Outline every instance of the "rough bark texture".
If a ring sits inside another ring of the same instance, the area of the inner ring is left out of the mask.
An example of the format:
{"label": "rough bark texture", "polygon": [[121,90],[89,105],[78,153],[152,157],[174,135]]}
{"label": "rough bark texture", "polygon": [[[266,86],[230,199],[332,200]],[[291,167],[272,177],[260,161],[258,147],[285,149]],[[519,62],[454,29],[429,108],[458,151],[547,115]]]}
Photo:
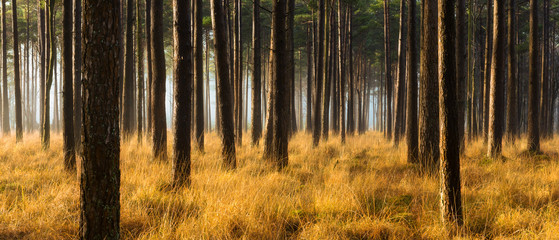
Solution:
{"label": "rough bark texture", "polygon": [[48,5],[45,16],[47,25],[47,37],[48,41],[47,48],[50,52],[50,55],[47,51],[47,56],[49,57],[48,66],[46,76],[44,100],[44,106],[42,115],[44,120],[42,124],[41,130],[42,132],[41,137],[42,137],[41,141],[43,149],[48,149],[50,146],[50,92],[52,84],[54,80],[53,72],[56,60],[55,41],[55,37],[53,33],[54,25],[53,21],[54,11],[54,0],[49,0]]}
{"label": "rough bark texture", "polygon": [[119,239],[120,207],[120,173],[119,166],[120,144],[119,115],[119,71],[118,64],[120,52],[120,28],[119,5],[118,1],[102,0],[84,0],[83,17],[83,47],[82,51],[83,59],[83,98],[84,126],[82,139],[83,147],[83,160],[81,161],[80,192],[81,211],[80,216],[80,239]]}
{"label": "rough bark texture", "polygon": [[126,15],[127,23],[126,22],[125,62],[123,96],[123,100],[122,121],[123,127],[122,131],[124,139],[129,138],[134,131],[133,121],[134,115],[134,102],[134,76],[134,41],[133,41],[135,17],[134,12],[134,4],[133,0],[127,0],[127,5],[126,9],[127,13]]}
{"label": "rough bark texture", "polygon": [[63,0],[64,7],[63,12],[63,39],[62,50],[63,78],[63,138],[64,160],[65,168],[69,170],[75,170],[76,163],[75,152],[74,124],[73,101],[73,88],[72,47],[72,26],[73,0]]}
{"label": "rough bark texture", "polygon": [[459,130],[457,125],[459,124],[456,97],[456,88],[457,84],[456,77],[455,37],[454,5],[452,0],[438,0],[439,14],[439,23],[438,27],[439,45],[439,99],[440,113],[439,117],[440,121],[440,163],[441,201],[441,214],[443,223],[450,227],[462,225],[462,212],[461,199],[460,176],[460,155]]}
{"label": "rough bark texture", "polygon": [[174,123],[173,134],[174,141],[173,148],[173,184],[177,187],[189,185],[191,165],[190,161],[191,139],[191,104],[192,64],[192,53],[190,11],[191,4],[190,0],[185,1],[181,0],[173,0],[173,22],[174,54],[174,72],[173,76],[174,80],[174,110],[173,119]]}
{"label": "rough bark texture", "polygon": [[513,141],[517,138],[518,130],[518,126],[517,122],[518,116],[518,107],[517,90],[518,81],[516,73],[516,67],[515,38],[515,6],[515,0],[509,0],[508,5],[508,36],[507,50],[508,56],[508,72],[507,77],[508,81],[507,86],[507,102],[506,131],[507,137],[509,141]]}
{"label": "rough bark texture", "polygon": [[253,145],[257,145],[261,137],[262,133],[262,128],[261,93],[261,44],[260,21],[260,0],[254,0],[253,9],[252,32],[252,42],[253,50],[252,63],[253,67],[252,74],[252,86],[252,108],[251,112],[252,120],[252,135],[251,137]]}
{"label": "rough bark texture", "polygon": [[232,29],[234,37],[233,38],[234,40],[233,59],[232,63],[234,64],[233,75],[233,83],[235,95],[234,101],[235,103],[235,133],[236,141],[238,145],[242,145],[243,123],[243,114],[242,79],[242,50],[241,27],[241,0],[234,0],[234,29]]}
{"label": "rough bark texture", "polygon": [[538,4],[538,0],[530,0],[530,15],[529,52],[529,87],[528,110],[528,151],[533,152],[538,152],[540,149],[539,122],[539,87],[538,68],[539,70],[538,61],[538,10],[537,12]]}
{"label": "rough bark texture", "polygon": [[194,81],[195,93],[195,137],[198,150],[204,152],[204,74],[203,70],[204,66],[203,57],[203,43],[202,8],[203,10],[202,0],[194,0],[194,11],[193,9],[194,17],[194,54],[195,58],[194,65],[194,71],[195,83]]}
{"label": "rough bark texture", "polygon": [[75,145],[76,149],[80,149],[81,142],[82,122],[82,99],[81,95],[82,79],[82,72],[81,63],[82,59],[81,52],[81,36],[82,0],[74,0],[74,21],[73,25],[74,33],[74,40],[73,45],[74,49],[73,58],[74,80],[73,84],[74,92],[73,101],[74,107],[73,112],[74,116],[74,125]]}
{"label": "rough bark texture", "polygon": [[493,40],[492,33],[493,28],[492,21],[493,17],[492,16],[492,0],[487,0],[487,20],[486,33],[485,56],[485,61],[483,79],[483,87],[484,91],[483,102],[483,135],[484,141],[487,141],[488,132],[489,112],[489,99],[490,83],[491,69],[491,65],[492,57],[491,59],[492,49],[493,45],[491,41]]}
{"label": "rough bark texture", "polygon": [[505,28],[504,20],[505,18],[505,1],[499,0],[494,0],[494,21],[493,29],[494,33],[493,38],[493,49],[491,65],[490,94],[489,108],[488,151],[487,155],[493,157],[501,155],[502,144],[504,109],[503,110],[504,102],[504,64],[505,42],[506,37],[504,32]]}
{"label": "rough bark texture", "polygon": [[437,41],[437,0],[427,0],[423,2],[423,33],[420,57],[420,73],[419,108],[419,160],[422,167],[426,170],[431,171],[437,168],[437,164],[439,159],[439,122],[437,121],[439,114],[438,100],[432,96],[438,96],[439,86],[438,87],[437,58],[438,52]]}
{"label": "rough bark texture", "polygon": [[457,108],[458,127],[459,135],[460,147],[461,153],[464,149],[465,139],[465,120],[467,87],[466,82],[466,69],[467,65],[466,56],[466,38],[463,36],[467,36],[465,15],[466,13],[465,0],[457,0],[456,5],[456,36],[461,36],[456,38],[456,79],[457,83],[456,86]]}
{"label": "rough bark texture", "polygon": [[390,43],[389,10],[389,0],[384,0],[384,41],[385,57],[384,55],[385,61],[385,79],[386,101],[386,110],[385,114],[386,120],[386,130],[385,134],[389,139],[392,135],[392,82],[390,56],[391,56],[390,49]]}
{"label": "rough bark texture", "polygon": [[16,135],[16,142],[21,142],[23,139],[22,108],[21,83],[20,64],[20,60],[19,53],[20,49],[19,42],[18,37],[19,39],[17,20],[17,0],[12,0],[12,10],[13,42],[13,56],[14,78],[14,82],[15,108],[15,113]]}
{"label": "rough bark texture", "polygon": [[2,130],[5,135],[9,134],[10,130],[9,115],[9,106],[8,93],[7,84],[8,86],[7,77],[7,39],[6,34],[7,36],[6,29],[6,13],[5,0],[2,0],[2,99]]}
{"label": "rough bark texture", "polygon": [[[407,88],[406,123],[406,141],[408,146],[407,155],[409,163],[417,163],[418,159],[418,128],[417,105],[418,98],[417,87],[417,66],[416,59],[417,61],[416,42],[416,29],[415,16],[416,0],[408,0],[408,24],[407,47],[408,45],[407,54]],[[365,101],[369,101],[367,97]]]}
{"label": "rough bark texture", "polygon": [[153,72],[152,87],[151,91],[152,99],[152,130],[153,148],[154,158],[166,159],[167,155],[167,132],[165,106],[165,82],[166,78],[165,57],[163,42],[163,0],[152,0],[151,5],[151,38],[152,56],[153,58],[151,62]]}
{"label": "rough bark texture", "polygon": [[233,98],[229,78],[229,69],[227,47],[227,37],[224,6],[222,6],[220,0],[211,0],[211,11],[212,25],[214,32],[215,55],[217,60],[217,64],[216,68],[217,72],[219,102],[221,133],[223,149],[222,151],[224,158],[224,168],[236,168],[235,146],[233,118],[232,103]]}
{"label": "rough bark texture", "polygon": [[290,96],[290,85],[288,74],[285,70],[287,66],[287,60],[288,54],[286,42],[286,31],[285,26],[286,4],[281,0],[274,0],[273,4],[272,19],[272,36],[273,40],[271,45],[273,62],[275,62],[272,72],[273,96],[275,105],[273,109],[273,140],[272,159],[277,165],[280,168],[286,167],[288,163],[288,139],[290,112],[289,100]]}
{"label": "rough bark texture", "polygon": [[315,94],[314,99],[313,118],[313,146],[318,146],[320,140],[321,126],[321,109],[322,85],[324,73],[323,72],[324,63],[322,60],[324,57],[324,47],[325,25],[325,11],[324,0],[319,0],[319,9],[318,32],[318,54],[316,63],[317,65],[317,72],[315,80]]}

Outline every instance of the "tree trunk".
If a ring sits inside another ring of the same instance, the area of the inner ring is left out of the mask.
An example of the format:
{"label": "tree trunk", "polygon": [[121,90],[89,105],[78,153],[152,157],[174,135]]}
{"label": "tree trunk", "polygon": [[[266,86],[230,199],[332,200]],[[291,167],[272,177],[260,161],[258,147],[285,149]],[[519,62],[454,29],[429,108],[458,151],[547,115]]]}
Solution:
{"label": "tree trunk", "polygon": [[316,63],[317,63],[317,73],[315,83],[315,93],[313,115],[313,145],[314,147],[318,146],[320,138],[321,128],[321,105],[322,90],[323,74],[324,61],[322,60],[324,57],[324,47],[325,25],[325,11],[324,0],[319,0],[319,24],[318,30],[319,34],[318,41],[318,55]]}
{"label": "tree trunk", "polygon": [[56,59],[55,44],[55,37],[53,32],[54,26],[53,19],[54,21],[54,0],[49,0],[49,4],[45,15],[47,20],[47,33],[49,44],[46,46],[50,48],[49,60],[46,79],[44,99],[43,119],[44,121],[42,127],[42,145],[43,149],[48,149],[50,145],[50,90],[54,79],[53,72]]}
{"label": "tree trunk", "polygon": [[407,54],[407,98],[406,137],[406,141],[408,146],[407,155],[409,163],[417,163],[418,159],[418,129],[417,106],[418,95],[417,90],[417,65],[416,61],[417,57],[416,46],[416,29],[415,16],[416,0],[408,0],[408,24],[407,47],[408,45]]}
{"label": "tree trunk", "polygon": [[188,186],[190,183],[190,174],[191,166],[190,160],[191,140],[191,130],[190,126],[191,122],[191,84],[193,79],[192,72],[192,61],[191,24],[190,9],[191,5],[190,1],[173,0],[173,19],[174,57],[174,94],[175,104],[173,118],[174,123],[173,134],[174,139],[173,150],[173,184],[175,187]]}
{"label": "tree trunk", "polygon": [[81,164],[80,189],[80,201],[81,205],[80,222],[80,239],[118,239],[120,235],[119,225],[120,221],[120,176],[119,163],[120,159],[119,102],[119,71],[118,64],[120,52],[120,19],[118,1],[103,0],[95,2],[86,0],[84,4],[83,21],[83,87],[84,91],[83,98],[84,123],[83,136],[83,152]]}
{"label": "tree trunk", "polygon": [[73,60],[74,80],[73,84],[74,92],[74,103],[73,101],[74,107],[73,111],[74,115],[74,132],[75,146],[77,150],[80,150],[81,143],[82,121],[82,99],[81,95],[82,87],[82,71],[81,40],[81,25],[82,11],[81,0],[74,0],[74,21],[73,25],[74,33],[74,40],[73,45],[74,49]]}
{"label": "tree trunk", "polygon": [[146,37],[147,73],[147,132],[148,134],[152,132],[153,123],[152,121],[153,111],[152,103],[153,103],[151,94],[153,89],[153,79],[152,62],[151,27],[151,0],[145,0],[145,27]]}
{"label": "tree trunk", "polygon": [[500,156],[502,149],[502,136],[504,111],[503,107],[504,95],[504,64],[505,42],[506,37],[504,32],[505,28],[504,24],[505,14],[504,1],[498,0],[494,0],[494,19],[493,30],[494,36],[492,44],[493,44],[493,49],[491,67],[489,114],[488,151],[487,155],[493,157]]}
{"label": "tree trunk", "polygon": [[76,170],[75,145],[74,127],[73,125],[74,121],[73,114],[73,83],[72,52],[72,26],[73,0],[63,0],[64,7],[63,12],[63,37],[62,52],[63,74],[63,131],[64,165],[67,170]]}
{"label": "tree trunk", "polygon": [[420,99],[419,106],[419,159],[421,166],[424,170],[433,172],[438,168],[439,154],[439,122],[437,121],[439,114],[439,108],[437,100],[433,96],[439,95],[438,76],[437,62],[438,50],[437,44],[438,40],[437,35],[437,0],[427,0],[423,2],[423,20],[422,27],[423,33],[420,57],[420,86],[419,95]]}
{"label": "tree trunk", "polygon": [[136,13],[137,17],[136,26],[136,34],[137,32],[136,41],[136,47],[138,63],[137,64],[137,68],[138,72],[137,77],[137,89],[138,87],[137,96],[138,103],[137,106],[137,122],[138,142],[141,142],[143,137],[143,128],[144,96],[144,59],[143,42],[142,21],[142,17],[140,5],[140,1],[136,1]]}
{"label": "tree trunk", "polygon": [[166,78],[165,57],[163,41],[163,0],[152,0],[151,3],[151,40],[152,54],[153,58],[151,62],[153,74],[151,94],[152,96],[152,129],[153,149],[154,157],[157,159],[167,159],[167,132],[165,106],[165,95],[166,89],[165,82]]}
{"label": "tree trunk", "polygon": [[275,62],[272,72],[272,85],[275,108],[273,106],[273,140],[272,159],[280,169],[286,167],[288,163],[288,142],[289,122],[284,119],[290,119],[290,109],[289,105],[290,91],[291,86],[288,74],[285,70],[287,66],[288,48],[286,43],[287,35],[285,26],[286,20],[286,4],[281,0],[273,0],[272,23],[272,42],[271,49],[273,50],[272,55],[272,62]]}
{"label": "tree trunk", "polygon": [[439,80],[440,128],[440,151],[441,211],[442,219],[444,224],[451,229],[451,235],[457,230],[455,227],[462,225],[461,187],[460,186],[460,145],[458,125],[459,123],[458,117],[456,89],[457,85],[455,68],[456,64],[455,50],[456,46],[454,41],[455,37],[454,1],[450,0],[438,0],[439,14],[439,23],[438,27],[439,45]]}
{"label": "tree trunk", "polygon": [[203,30],[202,21],[203,15],[202,11],[203,9],[202,0],[194,0],[194,11],[193,9],[194,17],[193,15],[194,23],[194,54],[195,58],[194,65],[194,75],[195,79],[194,83],[195,89],[195,115],[196,119],[195,124],[195,137],[197,145],[199,151],[204,151],[204,88],[203,55]]}
{"label": "tree trunk", "polygon": [[406,45],[404,40],[405,38],[404,21],[405,23],[405,0],[400,0],[400,27],[398,43],[398,73],[395,85],[396,91],[395,95],[396,95],[394,107],[395,113],[394,129],[393,136],[394,144],[398,145],[401,137],[404,133],[404,123],[403,125],[404,117],[404,94],[405,88],[404,81],[406,70],[406,61],[405,54]]}
{"label": "tree trunk", "polygon": [[[345,127],[345,83],[345,67],[343,64],[343,56],[344,58],[343,49],[343,42],[342,38],[344,35],[342,27],[344,23],[342,21],[343,17],[342,12],[342,1],[338,0],[338,40],[338,68],[340,73],[339,83],[339,113],[340,129],[341,143],[345,144],[346,139],[345,132],[346,128]],[[352,106],[348,103],[348,120],[349,118],[349,110]]]}
{"label": "tree trunk", "polygon": [[254,0],[253,9],[252,32],[253,59],[252,60],[253,66],[252,75],[251,80],[252,78],[252,108],[251,112],[252,120],[252,144],[257,145],[262,134],[261,98],[261,51],[260,14],[260,0]]}
{"label": "tree trunk", "polygon": [[465,38],[462,36],[467,36],[465,29],[466,22],[465,18],[466,10],[465,4],[465,0],[458,0],[456,4],[456,36],[461,36],[456,38],[456,79],[457,113],[460,151],[463,152],[465,144],[465,120],[466,98],[467,89],[466,78],[466,68],[467,64],[466,59],[466,45]]}
{"label": "tree trunk", "polygon": [[235,146],[234,137],[233,113],[231,104],[233,99],[231,89],[231,85],[229,81],[229,57],[227,51],[227,37],[224,6],[222,6],[220,0],[211,0],[211,11],[212,25],[214,32],[215,55],[217,59],[217,64],[216,68],[217,72],[219,104],[221,129],[224,162],[224,166],[231,169],[236,167]]}
{"label": "tree trunk", "polygon": [[484,93],[483,100],[484,104],[483,111],[483,133],[484,141],[487,142],[488,131],[489,115],[489,93],[490,89],[491,63],[492,59],[491,54],[493,53],[492,50],[493,45],[490,43],[493,39],[492,32],[493,27],[492,20],[492,10],[491,12],[492,6],[492,0],[487,0],[487,20],[486,35],[485,54],[484,79]]}
{"label": "tree trunk", "polygon": [[16,142],[21,142],[23,139],[22,111],[21,83],[20,65],[20,61],[19,52],[20,48],[18,38],[19,38],[17,22],[17,1],[13,0],[12,3],[12,10],[13,40],[13,56],[14,76],[14,80],[15,92],[14,90],[15,98],[15,112],[16,134]]}
{"label": "tree trunk", "polygon": [[540,152],[539,120],[539,99],[538,56],[538,10],[537,12],[538,4],[538,0],[530,0],[530,15],[529,50],[529,86],[528,109],[528,151],[533,152]]}
{"label": "tree trunk", "polygon": [[242,118],[243,114],[242,87],[242,50],[241,27],[241,0],[234,0],[234,28],[233,32],[234,36],[234,47],[233,52],[234,74],[233,81],[234,79],[235,103],[235,113],[236,141],[238,145],[242,145],[243,123]]}
{"label": "tree trunk", "polygon": [[391,57],[390,50],[390,37],[389,16],[390,18],[389,9],[389,0],[384,0],[384,37],[385,59],[385,73],[386,97],[386,130],[385,134],[389,139],[392,135],[392,87],[391,70],[390,55]]}
{"label": "tree trunk", "polygon": [[122,119],[123,125],[123,131],[122,131],[124,139],[126,140],[132,135],[134,131],[133,120],[134,113],[133,102],[134,101],[133,94],[134,82],[135,80],[133,75],[134,69],[134,62],[133,58],[134,52],[133,30],[135,21],[134,9],[134,5],[133,0],[127,0],[127,5],[126,10],[127,12],[126,17],[127,21],[126,25],[125,68],[124,78],[123,101]]}
{"label": "tree trunk", "polygon": [[2,110],[2,128],[4,135],[8,135],[10,131],[9,114],[9,108],[8,91],[7,87],[8,83],[7,78],[7,46],[6,19],[6,15],[5,0],[2,0],[2,105],[3,103]]}
{"label": "tree trunk", "polygon": [[308,133],[312,132],[312,109],[311,104],[312,92],[313,74],[314,67],[313,54],[314,50],[312,46],[313,41],[311,36],[312,32],[312,26],[307,26],[307,43],[306,47],[307,51],[307,76],[306,107],[306,130]]}

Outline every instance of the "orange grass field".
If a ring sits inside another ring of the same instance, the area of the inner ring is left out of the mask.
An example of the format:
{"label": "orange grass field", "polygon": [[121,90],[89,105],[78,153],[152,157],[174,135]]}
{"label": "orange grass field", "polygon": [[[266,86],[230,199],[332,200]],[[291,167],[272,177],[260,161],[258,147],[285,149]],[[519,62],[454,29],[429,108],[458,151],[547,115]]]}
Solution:
{"label": "orange grass field", "polygon": [[[379,239],[442,239],[446,235],[440,222],[438,184],[438,178],[420,175],[416,166],[407,163],[405,143],[396,148],[383,138],[381,133],[370,132],[362,136],[349,137],[343,147],[337,136],[313,150],[310,135],[301,133],[295,135],[289,145],[289,167],[279,172],[262,159],[262,146],[251,147],[246,136],[242,147],[237,148],[238,169],[231,171],[221,170],[220,142],[216,134],[207,134],[205,155],[193,149],[192,160],[192,184],[189,189],[170,191],[168,187],[171,179],[171,162],[152,162],[151,147],[146,141],[139,145],[135,139],[121,146],[121,235],[123,239]],[[526,144],[524,140],[503,146],[504,159],[495,160],[484,157],[486,147],[479,140],[468,145],[465,154],[461,159],[462,188],[465,224],[460,233],[460,239],[559,239],[559,165],[556,150],[559,146],[559,138],[542,142],[542,150],[547,154],[528,158],[519,158]],[[65,172],[63,168],[61,134],[54,134],[49,151],[41,151],[39,136],[35,134],[26,135],[23,143],[15,144],[15,137],[3,137],[0,141],[0,239],[74,239],[78,237],[79,210],[79,181],[76,175]]]}

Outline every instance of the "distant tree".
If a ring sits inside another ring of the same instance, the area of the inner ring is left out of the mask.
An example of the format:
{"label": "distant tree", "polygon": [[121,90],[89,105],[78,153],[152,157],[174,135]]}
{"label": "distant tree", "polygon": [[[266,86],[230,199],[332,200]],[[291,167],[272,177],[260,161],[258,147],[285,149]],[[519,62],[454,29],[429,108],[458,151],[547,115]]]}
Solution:
{"label": "distant tree", "polygon": [[62,53],[63,75],[63,136],[64,158],[64,165],[67,170],[76,170],[75,145],[73,107],[73,86],[72,49],[72,25],[73,21],[72,17],[73,9],[73,0],[63,0],[63,36]]}
{"label": "distant tree", "polygon": [[165,84],[166,75],[164,46],[163,43],[163,32],[164,28],[163,23],[163,0],[151,0],[151,38],[151,49],[153,58],[151,62],[153,74],[151,94],[152,119],[152,129],[153,149],[154,157],[160,159],[167,159],[167,132],[165,106],[165,93],[166,89]]}
{"label": "distant tree", "polygon": [[119,1],[105,0],[84,0],[83,17],[83,46],[82,50],[83,58],[83,110],[84,114],[83,149],[81,165],[80,188],[80,239],[120,239],[119,227],[120,219],[120,172],[119,168],[120,162],[119,93],[119,73],[118,64],[120,52],[120,24]]}
{"label": "distant tree", "polygon": [[417,105],[418,98],[417,87],[417,66],[416,59],[417,61],[416,44],[416,29],[415,16],[416,0],[408,0],[408,25],[407,46],[408,46],[406,54],[407,54],[407,88],[406,123],[406,140],[408,147],[407,154],[409,163],[417,163],[418,159],[418,128]]}
{"label": "distant tree", "polygon": [[10,130],[9,115],[9,108],[8,91],[7,84],[8,86],[7,77],[7,39],[6,17],[6,13],[5,0],[2,0],[2,99],[2,130],[5,135],[9,134]]}
{"label": "distant tree", "polygon": [[426,170],[432,170],[436,169],[439,158],[439,122],[437,121],[439,114],[439,109],[437,100],[433,96],[439,95],[437,61],[438,49],[437,44],[438,40],[437,35],[437,0],[425,0],[423,3],[422,26],[422,41],[420,55],[420,68],[419,113],[419,161],[422,167]]}
{"label": "distant tree", "polygon": [[191,103],[192,65],[191,20],[190,15],[191,2],[189,0],[185,1],[181,0],[173,0],[173,16],[174,60],[174,92],[175,104],[173,117],[174,122],[173,135],[174,139],[173,150],[173,182],[174,186],[178,187],[190,184],[190,170],[191,130],[190,126],[191,122]]}
{"label": "distant tree", "polygon": [[487,155],[492,157],[499,156],[502,150],[502,128],[504,113],[503,109],[504,103],[504,64],[505,42],[505,14],[504,1],[500,0],[494,0],[494,16],[493,33],[494,33],[492,61],[491,70],[489,119],[488,146],[488,151]]}
{"label": "distant tree", "polygon": [[13,35],[13,54],[14,78],[14,82],[15,108],[15,112],[16,134],[16,142],[21,142],[23,139],[22,108],[21,83],[20,63],[19,50],[20,52],[18,28],[17,21],[18,23],[17,14],[17,0],[12,0],[12,15]]}
{"label": "distant tree", "polygon": [[311,104],[312,98],[312,88],[314,79],[313,74],[314,70],[313,51],[314,53],[313,44],[314,40],[313,39],[313,26],[307,26],[307,39],[306,43],[307,55],[307,80],[306,103],[306,131],[311,134],[312,130],[312,108]]}
{"label": "distant tree", "polygon": [[459,124],[456,96],[456,62],[455,51],[456,47],[455,42],[456,35],[455,28],[454,1],[450,0],[438,0],[438,4],[439,10],[438,15],[439,59],[439,82],[440,130],[440,151],[441,209],[442,220],[444,224],[451,227],[460,226],[463,222],[461,200],[460,173],[460,151],[459,130],[457,125]]}
{"label": "distant tree", "polygon": [[224,162],[224,166],[227,168],[235,168],[236,164],[234,132],[232,104],[233,99],[229,77],[229,58],[227,50],[227,37],[225,17],[225,9],[220,0],[211,0],[211,9],[212,27],[214,31],[214,36],[215,54],[217,61],[216,71],[218,84],[218,89],[220,117],[221,133]]}
{"label": "distant tree", "polygon": [[253,67],[251,79],[252,81],[252,108],[251,112],[252,120],[252,144],[257,145],[262,134],[262,125],[261,102],[261,57],[261,50],[260,11],[260,0],[254,0],[253,7],[252,32],[252,40],[253,52],[252,63]]}
{"label": "distant tree", "polygon": [[123,94],[123,100],[122,121],[123,131],[122,131],[124,139],[129,138],[133,134],[134,130],[133,122],[134,114],[134,81],[135,83],[134,75],[134,29],[135,21],[134,8],[134,4],[133,0],[126,0],[127,4],[126,9],[126,20],[125,63],[124,77]]}
{"label": "distant tree", "polygon": [[530,23],[529,42],[529,86],[528,109],[528,151],[533,152],[539,152],[540,150],[539,119],[539,99],[538,56],[538,4],[538,0],[530,0],[530,18],[529,25]]}
{"label": "distant tree", "polygon": [[195,91],[194,95],[195,103],[195,134],[196,144],[199,150],[203,152],[204,150],[204,74],[203,67],[204,69],[203,54],[203,28],[202,24],[203,16],[203,5],[202,0],[194,0],[193,18],[194,20],[194,55],[195,59],[194,64],[194,79],[195,77],[194,85]]}

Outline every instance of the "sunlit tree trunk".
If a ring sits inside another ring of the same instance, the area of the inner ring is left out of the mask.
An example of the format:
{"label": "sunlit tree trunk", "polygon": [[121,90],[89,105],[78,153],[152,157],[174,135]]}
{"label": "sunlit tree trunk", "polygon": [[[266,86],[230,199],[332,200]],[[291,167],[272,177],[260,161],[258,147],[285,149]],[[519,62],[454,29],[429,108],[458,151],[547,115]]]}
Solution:
{"label": "sunlit tree trunk", "polygon": [[527,130],[528,138],[528,151],[533,152],[538,152],[540,149],[539,120],[539,88],[538,67],[539,69],[538,60],[538,10],[537,12],[538,4],[538,0],[530,0],[530,15],[529,50],[529,86],[528,109],[528,132]]}
{"label": "sunlit tree trunk", "polygon": [[152,130],[153,152],[155,158],[166,159],[167,155],[167,134],[165,106],[165,84],[166,78],[165,57],[163,41],[163,0],[152,0],[151,3],[151,39],[152,54],[153,58],[151,63],[153,72],[152,87],[151,91],[152,97]]}

